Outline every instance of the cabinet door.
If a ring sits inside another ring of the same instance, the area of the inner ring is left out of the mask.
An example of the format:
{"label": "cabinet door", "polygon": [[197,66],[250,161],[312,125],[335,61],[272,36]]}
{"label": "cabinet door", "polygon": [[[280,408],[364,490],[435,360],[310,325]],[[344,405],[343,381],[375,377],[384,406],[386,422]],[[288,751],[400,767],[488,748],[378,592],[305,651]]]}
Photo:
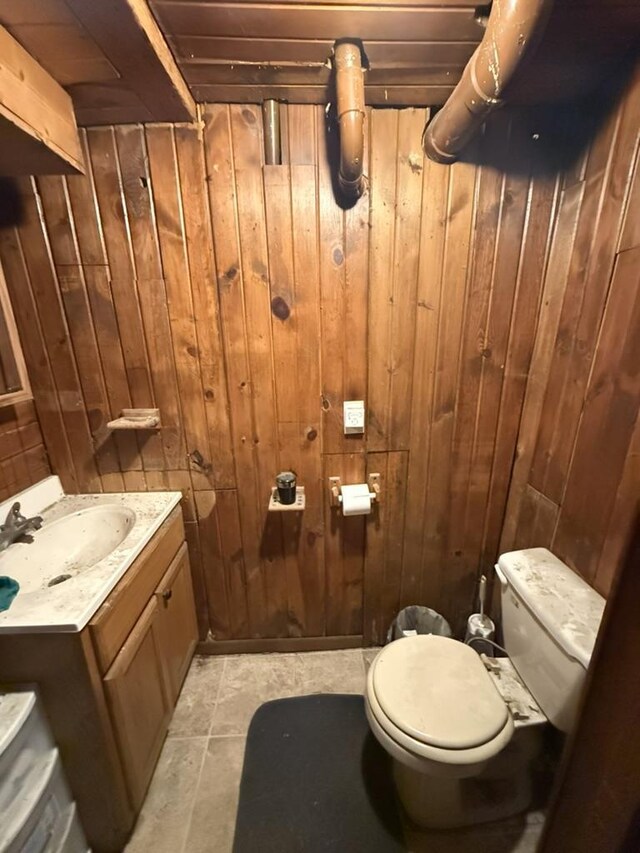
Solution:
{"label": "cabinet door", "polygon": [[137,811],[142,803],[166,733],[173,708],[164,664],[158,602],[154,596],[146,607],[105,677],[104,685],[133,807]]}
{"label": "cabinet door", "polygon": [[171,701],[173,706],[177,698],[194,652],[198,636],[193,589],[187,547],[184,542],[155,592],[158,603],[164,662],[167,674]]}

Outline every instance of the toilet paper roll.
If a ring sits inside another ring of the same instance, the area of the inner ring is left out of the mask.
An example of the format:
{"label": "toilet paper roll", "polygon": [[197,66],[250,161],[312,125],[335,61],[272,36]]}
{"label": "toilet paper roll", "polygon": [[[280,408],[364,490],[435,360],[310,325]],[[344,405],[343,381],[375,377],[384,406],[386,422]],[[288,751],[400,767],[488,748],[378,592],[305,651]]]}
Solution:
{"label": "toilet paper roll", "polygon": [[341,486],[342,506],[343,516],[364,515],[371,513],[371,494],[367,484],[355,484]]}

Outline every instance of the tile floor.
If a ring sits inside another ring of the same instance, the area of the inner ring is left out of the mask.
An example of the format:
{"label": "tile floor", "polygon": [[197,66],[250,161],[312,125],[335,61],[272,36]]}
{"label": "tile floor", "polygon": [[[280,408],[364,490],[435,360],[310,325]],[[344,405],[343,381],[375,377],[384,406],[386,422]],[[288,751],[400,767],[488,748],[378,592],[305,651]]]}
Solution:
{"label": "tile floor", "polygon": [[[263,702],[273,699],[312,693],[360,693],[364,690],[366,669],[377,650],[357,650],[220,657],[195,657],[183,688],[145,803],[126,851],[132,853],[225,853],[231,852],[246,733],[252,714]],[[541,815],[533,813],[524,818],[491,825],[466,833],[420,833],[407,828],[407,850],[413,853],[478,853],[534,853],[542,824]],[[363,851],[344,851],[348,853],[367,853]]]}

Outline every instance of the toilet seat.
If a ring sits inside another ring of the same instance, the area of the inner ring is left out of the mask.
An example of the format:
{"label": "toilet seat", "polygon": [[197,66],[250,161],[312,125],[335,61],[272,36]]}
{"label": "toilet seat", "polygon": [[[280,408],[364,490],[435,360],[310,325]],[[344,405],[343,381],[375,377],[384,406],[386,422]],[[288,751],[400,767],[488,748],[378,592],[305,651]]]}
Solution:
{"label": "toilet seat", "polygon": [[370,667],[367,684],[368,710],[385,734],[402,748],[417,756],[442,764],[469,765],[483,762],[500,752],[512,737],[513,722],[507,707],[475,651],[459,641],[433,635],[420,635],[395,641],[381,651]]}

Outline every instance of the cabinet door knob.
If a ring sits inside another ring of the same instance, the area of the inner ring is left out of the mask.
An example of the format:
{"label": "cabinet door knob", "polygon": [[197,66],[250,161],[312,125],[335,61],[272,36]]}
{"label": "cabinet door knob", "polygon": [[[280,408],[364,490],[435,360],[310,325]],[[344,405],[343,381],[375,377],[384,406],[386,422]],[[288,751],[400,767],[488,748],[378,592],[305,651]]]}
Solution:
{"label": "cabinet door knob", "polygon": [[172,590],[170,589],[168,590],[167,590],[162,593],[162,597],[165,602],[167,602],[171,599],[172,595]]}

